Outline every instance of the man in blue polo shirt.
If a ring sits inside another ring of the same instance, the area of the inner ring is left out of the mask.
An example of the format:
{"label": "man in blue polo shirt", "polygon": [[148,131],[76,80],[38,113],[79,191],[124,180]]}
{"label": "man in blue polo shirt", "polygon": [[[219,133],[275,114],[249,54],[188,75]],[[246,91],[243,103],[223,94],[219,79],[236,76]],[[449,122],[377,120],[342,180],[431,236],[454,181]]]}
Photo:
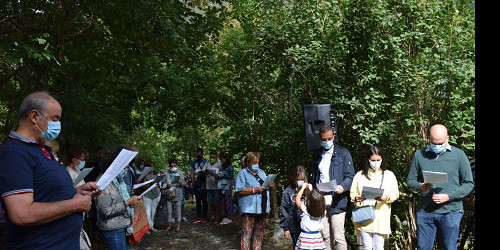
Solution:
{"label": "man in blue polo shirt", "polygon": [[71,178],[63,165],[58,163],[52,154],[50,147],[46,146],[45,142],[55,139],[60,131],[60,120],[62,113],[62,109],[59,103],[46,92],[36,92],[27,96],[22,102],[19,109],[19,124],[16,131],[11,131],[0,152],[0,194],[2,198],[1,204],[5,212],[6,226],[5,249],[79,249],[80,231],[82,227],[82,212],[89,211],[92,195],[100,195],[95,182],[89,182],[75,189]]}

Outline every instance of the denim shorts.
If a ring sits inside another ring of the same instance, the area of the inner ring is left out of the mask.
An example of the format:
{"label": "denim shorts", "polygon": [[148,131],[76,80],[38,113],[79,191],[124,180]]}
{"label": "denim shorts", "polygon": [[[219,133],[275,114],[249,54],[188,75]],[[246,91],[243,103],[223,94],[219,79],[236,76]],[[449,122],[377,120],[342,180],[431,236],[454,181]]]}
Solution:
{"label": "denim shorts", "polygon": [[219,189],[214,189],[216,190],[207,190],[208,202],[208,204],[221,204],[221,193]]}

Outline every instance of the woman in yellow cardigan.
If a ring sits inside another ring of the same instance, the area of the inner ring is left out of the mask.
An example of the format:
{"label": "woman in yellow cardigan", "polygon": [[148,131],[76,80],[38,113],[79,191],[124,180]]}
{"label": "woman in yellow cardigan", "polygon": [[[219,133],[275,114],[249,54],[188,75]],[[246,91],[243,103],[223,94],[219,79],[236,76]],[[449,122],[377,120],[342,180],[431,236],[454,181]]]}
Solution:
{"label": "woman in yellow cardigan", "polygon": [[[393,172],[387,170],[384,155],[381,149],[375,146],[371,146],[367,149],[365,163],[361,171],[357,172],[353,180],[350,191],[350,196],[351,200],[357,207],[367,205],[375,206],[375,220],[363,223],[354,223],[356,235],[361,237],[364,250],[380,249],[384,250],[384,239],[388,237],[391,232],[390,226],[391,212],[391,203],[395,201],[399,196],[397,180]],[[371,200],[361,196],[363,189],[364,187],[383,188],[383,196]]]}

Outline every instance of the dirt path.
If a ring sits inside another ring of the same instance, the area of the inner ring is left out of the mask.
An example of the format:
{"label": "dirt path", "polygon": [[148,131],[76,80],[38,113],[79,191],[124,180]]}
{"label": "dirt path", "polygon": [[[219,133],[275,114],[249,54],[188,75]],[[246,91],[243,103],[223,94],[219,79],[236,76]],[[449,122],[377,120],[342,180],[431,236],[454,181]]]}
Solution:
{"label": "dirt path", "polygon": [[[230,224],[222,225],[194,224],[190,222],[182,222],[180,232],[161,230],[152,234],[146,234],[139,243],[135,245],[131,245],[131,250],[154,249],[181,249],[185,250],[198,249],[233,249],[237,250],[240,249],[240,218],[238,213],[234,215]],[[291,249],[291,243],[287,244],[283,243],[276,243],[272,241],[273,231],[273,226],[269,222],[266,229],[264,238],[263,249],[283,250],[287,250]],[[188,220],[192,220],[195,215],[195,204],[185,203],[185,212]],[[105,249],[103,242],[95,242],[92,249]],[[156,227],[162,228],[166,227],[166,223],[157,223]]]}

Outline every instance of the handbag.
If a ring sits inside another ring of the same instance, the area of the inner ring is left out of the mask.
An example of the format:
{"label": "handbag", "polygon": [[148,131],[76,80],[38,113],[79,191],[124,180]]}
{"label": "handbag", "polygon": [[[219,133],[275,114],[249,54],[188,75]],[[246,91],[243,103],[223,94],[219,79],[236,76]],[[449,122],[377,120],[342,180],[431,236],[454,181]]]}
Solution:
{"label": "handbag", "polygon": [[[376,202],[374,206],[368,205],[357,207],[352,210],[352,219],[354,223],[358,223],[359,224],[373,221],[375,218],[375,209],[377,202]],[[382,180],[380,186],[381,189],[383,181],[384,175],[384,171],[382,174]]]}
{"label": "handbag", "polygon": [[373,221],[375,217],[375,214],[374,207],[370,205],[367,205],[363,206],[357,207],[352,210],[352,219],[354,223],[363,223]]}
{"label": "handbag", "polygon": [[174,188],[171,188],[167,190],[166,193],[167,200],[173,200],[176,196],[176,194],[174,190],[172,189]]}

